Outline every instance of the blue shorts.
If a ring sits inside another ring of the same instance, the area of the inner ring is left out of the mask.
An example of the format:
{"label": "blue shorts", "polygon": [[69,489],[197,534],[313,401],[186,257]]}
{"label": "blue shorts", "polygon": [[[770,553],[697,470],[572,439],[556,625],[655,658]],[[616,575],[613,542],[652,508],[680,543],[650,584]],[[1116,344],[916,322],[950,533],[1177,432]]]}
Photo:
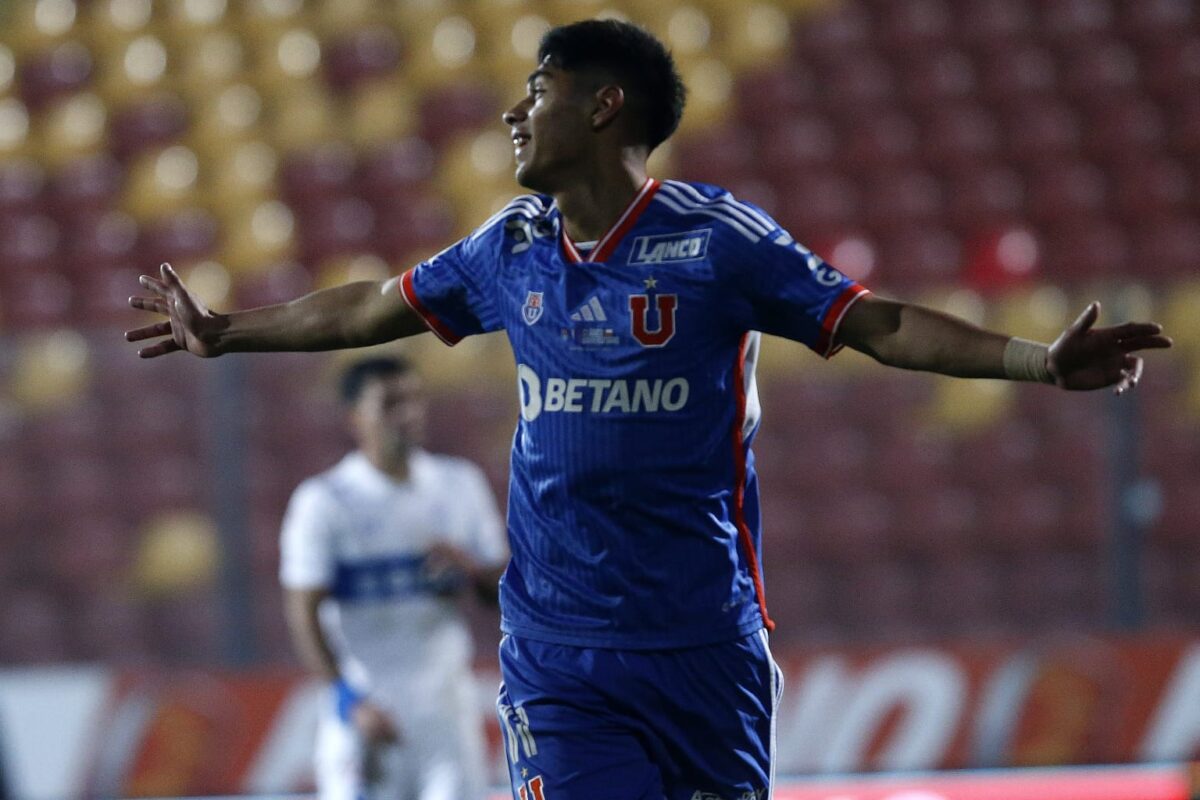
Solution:
{"label": "blue shorts", "polygon": [[515,800],[766,800],[772,780],[775,717],[782,688],[782,674],[770,655],[765,630],[740,639],[702,647],[656,651],[616,650],[560,645],[507,636],[500,643],[501,686],[497,704]]}

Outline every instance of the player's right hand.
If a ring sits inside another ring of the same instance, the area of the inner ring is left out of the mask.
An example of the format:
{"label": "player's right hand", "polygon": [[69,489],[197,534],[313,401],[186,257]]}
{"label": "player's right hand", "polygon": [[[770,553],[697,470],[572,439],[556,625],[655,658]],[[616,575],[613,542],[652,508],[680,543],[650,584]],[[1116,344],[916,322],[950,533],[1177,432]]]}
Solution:
{"label": "player's right hand", "polygon": [[388,714],[383,709],[367,700],[362,700],[355,705],[351,713],[351,719],[355,727],[367,742],[376,744],[397,742],[400,738],[399,730]]}
{"label": "player's right hand", "polygon": [[164,262],[160,268],[160,278],[142,274],[139,279],[139,285],[153,293],[149,296],[135,296],[128,298],[131,307],[167,316],[166,320],[127,331],[125,335],[127,341],[133,342],[163,336],[167,337],[139,350],[138,355],[143,358],[151,358],[178,351],[185,351],[201,357],[213,357],[220,354],[214,345],[215,335],[223,326],[222,318],[212,312],[186,287],[170,265]]}

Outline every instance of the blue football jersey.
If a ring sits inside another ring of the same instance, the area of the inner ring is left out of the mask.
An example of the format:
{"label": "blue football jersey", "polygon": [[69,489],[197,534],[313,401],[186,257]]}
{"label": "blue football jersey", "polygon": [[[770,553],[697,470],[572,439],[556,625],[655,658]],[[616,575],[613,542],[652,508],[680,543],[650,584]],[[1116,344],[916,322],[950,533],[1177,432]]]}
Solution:
{"label": "blue football jersey", "polygon": [[398,284],[407,302],[445,342],[503,329],[516,358],[521,412],[512,448],[508,519],[512,559],[500,585],[503,631],[553,643],[637,649],[682,647],[728,641],[770,624],[759,557],[761,536],[757,481],[750,446],[760,419],[754,372],[761,331],[801,341],[825,357],[837,351],[836,328],[850,304],[868,292],[796,242],[761,210],[714,186],[650,179],[607,235],[585,251],[569,239],[551,197],[519,196],[465,239],[404,274]]}

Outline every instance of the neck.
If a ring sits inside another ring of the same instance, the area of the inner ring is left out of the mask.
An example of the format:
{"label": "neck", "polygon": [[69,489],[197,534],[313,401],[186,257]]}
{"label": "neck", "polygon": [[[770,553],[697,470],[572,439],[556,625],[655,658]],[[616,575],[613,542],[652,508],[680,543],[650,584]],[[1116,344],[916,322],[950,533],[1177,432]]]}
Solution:
{"label": "neck", "polygon": [[405,447],[392,450],[384,447],[362,448],[363,454],[374,467],[394,480],[402,482],[407,480],[409,476],[409,459],[411,448]]}
{"label": "neck", "polygon": [[616,169],[610,162],[572,182],[570,186],[552,194],[562,216],[567,234],[573,241],[596,241],[603,237],[626,209],[647,179],[644,150],[639,148],[623,150]]}

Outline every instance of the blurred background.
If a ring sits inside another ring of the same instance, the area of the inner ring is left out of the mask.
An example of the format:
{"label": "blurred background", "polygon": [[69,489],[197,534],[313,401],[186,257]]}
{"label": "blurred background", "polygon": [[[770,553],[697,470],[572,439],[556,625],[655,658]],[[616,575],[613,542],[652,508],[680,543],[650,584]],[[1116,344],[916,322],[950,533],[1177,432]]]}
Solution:
{"label": "blurred background", "polygon": [[[1188,759],[1200,752],[1200,6],[1189,0],[173,0],[9,0],[0,4],[0,763],[11,797],[303,791],[309,689],[288,648],[277,578],[278,526],[288,495],[303,477],[330,466],[348,446],[332,385],[345,354],[139,361],[120,334],[148,318],[125,305],[139,275],[166,259],[216,309],[280,302],[316,288],[396,274],[470,231],[515,194],[509,137],[499,114],[520,96],[546,27],[594,15],[633,18],[669,42],[692,94],[680,133],[652,161],[653,175],[718,183],[772,213],[798,239],[876,291],[923,302],[1006,332],[1048,341],[1093,298],[1105,302],[1102,322],[1141,317],[1164,322],[1177,347],[1152,356],[1134,395],[1068,395],[1038,386],[948,380],[885,370],[852,352],[825,363],[791,342],[767,340],[759,375],[765,418],[757,446],[764,496],[767,597],[790,683],[781,724],[781,768],[792,773]],[[502,498],[517,402],[508,343],[494,335],[447,350],[429,336],[406,344],[433,387],[429,448],[477,460]],[[482,687],[494,692],[496,618],[475,609]]]}

